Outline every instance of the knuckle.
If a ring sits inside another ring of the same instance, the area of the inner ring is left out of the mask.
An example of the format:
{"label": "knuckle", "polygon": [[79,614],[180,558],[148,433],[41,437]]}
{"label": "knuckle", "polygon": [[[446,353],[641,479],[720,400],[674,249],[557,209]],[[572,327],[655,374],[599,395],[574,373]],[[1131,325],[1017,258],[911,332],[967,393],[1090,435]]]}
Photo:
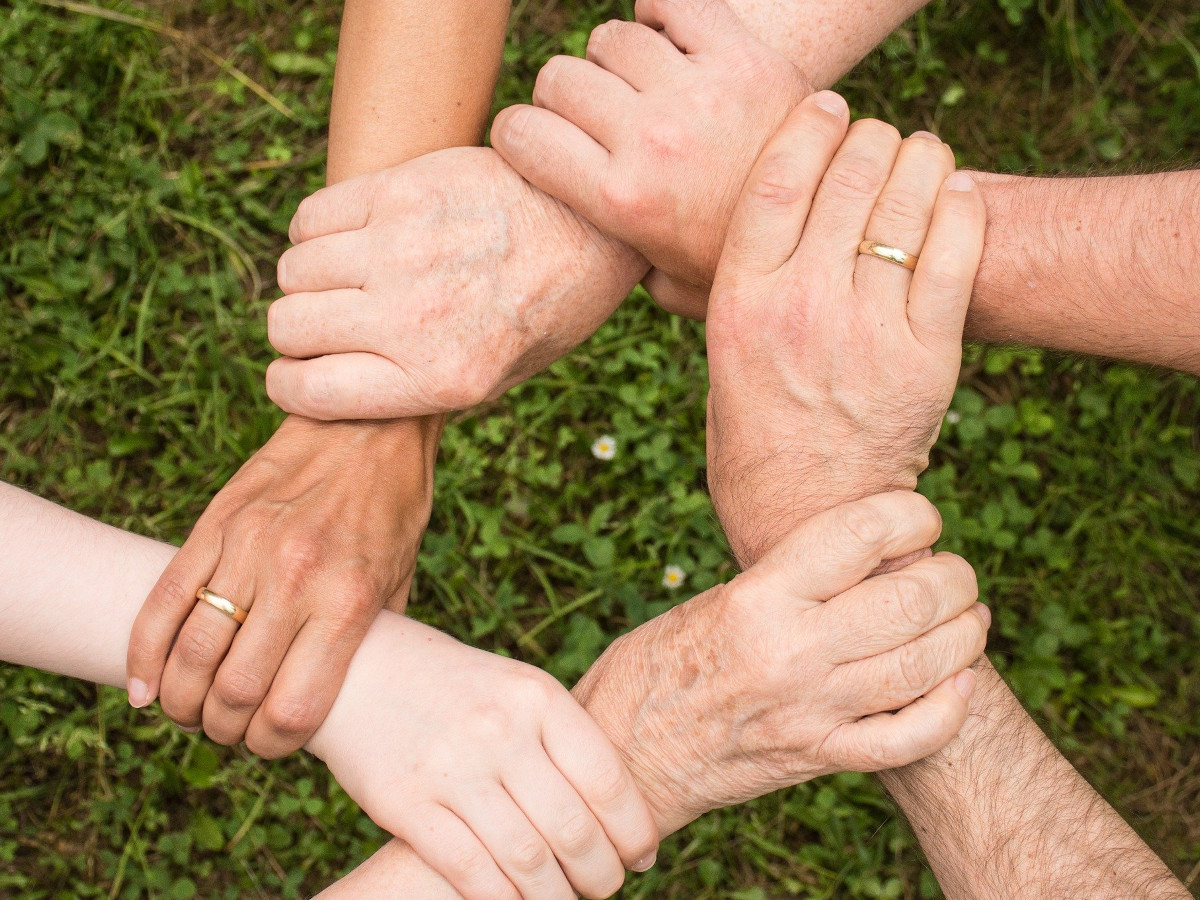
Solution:
{"label": "knuckle", "polygon": [[324,543],[318,535],[302,531],[288,534],[279,545],[275,556],[276,567],[279,571],[292,574],[300,578],[310,575],[321,565],[324,557]]}
{"label": "knuckle", "polygon": [[594,885],[589,886],[589,890],[580,894],[589,900],[601,900],[616,895],[623,885],[625,877],[625,869],[619,864],[614,864],[605,868],[603,872],[596,873]]}
{"label": "knuckle", "polygon": [[632,787],[631,779],[623,767],[614,765],[605,765],[596,772],[590,782],[589,795],[593,801],[603,807],[610,807],[615,806],[625,800]]}
{"label": "knuckle", "polygon": [[483,879],[490,871],[491,858],[479,845],[460,843],[447,851],[447,864],[451,870],[464,880],[477,882]]}
{"label": "knuckle", "polygon": [[192,671],[207,669],[216,663],[221,648],[216,636],[204,628],[193,623],[191,627],[185,627],[178,637],[172,653],[184,668]]}
{"label": "knuckle", "polygon": [[636,220],[645,216],[647,203],[638,185],[625,178],[612,177],[602,181],[599,188],[599,198],[602,205],[614,215],[626,220]]}
{"label": "knuckle", "polygon": [[[493,135],[501,139],[504,144],[519,146],[527,141],[532,123],[533,112],[528,107],[511,107],[499,113],[493,129]],[[539,81],[542,79],[539,73]]]}
{"label": "knuckle", "polygon": [[867,118],[859,120],[851,126],[851,130],[873,144],[880,145],[889,144],[894,147],[899,145],[903,139],[898,129],[889,123],[876,119]]}
{"label": "knuckle", "polygon": [[642,128],[640,136],[642,145],[648,149],[656,156],[664,160],[689,158],[691,146],[690,136],[685,126],[676,119],[667,118],[658,120]]}
{"label": "knuckle", "polygon": [[510,860],[514,868],[519,872],[525,875],[530,875],[538,872],[547,865],[550,859],[550,852],[544,840],[537,834],[531,832],[520,837],[514,842],[510,851]]}
{"label": "knuckle", "polygon": [[919,196],[910,190],[897,188],[890,189],[880,196],[875,208],[875,215],[885,223],[891,225],[906,225],[917,222],[923,223],[926,216],[925,204]]}
{"label": "knuckle", "polygon": [[967,272],[959,267],[956,262],[945,260],[939,260],[939,265],[931,267],[925,272],[922,281],[922,288],[939,296],[953,296],[969,288],[969,278]]}
{"label": "knuckle", "polygon": [[596,26],[590,34],[586,50],[587,57],[590,59],[594,50],[601,49],[607,46],[611,46],[619,39],[621,31],[621,23],[617,20],[608,20]]}
{"label": "knuckle", "polygon": [[879,166],[872,159],[860,154],[848,155],[833,165],[826,174],[826,179],[830,186],[839,194],[853,199],[874,198],[882,180]]}
{"label": "knuckle", "polygon": [[161,605],[174,609],[187,609],[195,604],[195,595],[193,590],[188,588],[181,580],[167,572],[158,583],[155,590],[156,596]]}
{"label": "knuckle", "polygon": [[905,696],[915,698],[924,695],[933,685],[933,679],[930,674],[930,660],[928,651],[922,642],[912,641],[899,648],[896,669],[896,685]]}
{"label": "knuckle", "polygon": [[532,97],[536,103],[553,96],[554,89],[566,72],[566,68],[569,64],[563,56],[559,55],[550,58],[539,71],[536,78]]}
{"label": "knuckle", "polygon": [[299,204],[296,211],[291,220],[288,231],[290,243],[299,244],[308,239],[312,221],[314,221],[317,207],[320,201],[315,193],[306,197]]}
{"label": "knuckle", "polygon": [[257,709],[269,689],[269,681],[259,672],[240,670],[226,674],[223,669],[219,672],[213,688],[217,701],[226,708],[241,712]]}
{"label": "knuckle", "polygon": [[764,201],[781,205],[793,204],[801,198],[801,185],[795,161],[785,153],[770,151],[761,163],[751,188],[754,196]]}
{"label": "knuckle", "polygon": [[571,857],[584,857],[597,845],[600,836],[599,827],[593,816],[584,810],[576,810],[563,821],[557,830],[558,842],[564,854]]}
{"label": "knuckle", "polygon": [[887,585],[888,596],[886,602],[894,606],[898,618],[909,626],[923,634],[937,622],[937,611],[933,593],[926,579],[915,573],[902,571],[888,576]]}
{"label": "knuckle", "polygon": [[306,737],[317,729],[321,722],[321,716],[314,698],[307,696],[285,695],[278,699],[268,698],[263,710],[266,723],[271,731],[276,735],[292,739]]}
{"label": "knuckle", "polygon": [[870,552],[881,546],[887,537],[888,527],[882,516],[868,504],[854,503],[843,508],[841,515],[841,532],[856,552],[865,553]]}

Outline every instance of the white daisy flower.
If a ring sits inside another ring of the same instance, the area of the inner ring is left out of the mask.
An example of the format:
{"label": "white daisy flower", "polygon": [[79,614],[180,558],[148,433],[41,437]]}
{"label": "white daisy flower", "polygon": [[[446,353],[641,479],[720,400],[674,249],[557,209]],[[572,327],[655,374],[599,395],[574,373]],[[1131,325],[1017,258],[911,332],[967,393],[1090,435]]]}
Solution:
{"label": "white daisy flower", "polygon": [[602,435],[594,441],[590,450],[595,458],[606,461],[612,460],[615,456],[617,451],[617,443],[615,438],[609,435]]}
{"label": "white daisy flower", "polygon": [[962,415],[959,411],[951,410],[946,413],[945,418],[946,422],[952,425],[958,424],[962,419]]}
{"label": "white daisy flower", "polygon": [[662,580],[662,585],[666,588],[672,590],[677,589],[683,585],[686,579],[686,573],[682,568],[676,565],[668,565],[665,568]]}

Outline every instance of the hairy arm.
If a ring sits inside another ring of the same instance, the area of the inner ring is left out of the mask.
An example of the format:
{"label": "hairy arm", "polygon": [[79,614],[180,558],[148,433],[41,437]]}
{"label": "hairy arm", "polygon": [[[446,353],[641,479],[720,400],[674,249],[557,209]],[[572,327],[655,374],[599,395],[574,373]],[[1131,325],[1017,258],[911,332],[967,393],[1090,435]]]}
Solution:
{"label": "hairy arm", "polygon": [[989,226],[985,251],[968,318],[968,333],[977,339],[996,342],[1016,342],[1172,367],[1200,374],[1200,204],[1200,170],[1146,175],[1081,178],[1041,178],[976,174],[988,210]]}
{"label": "hairy arm", "polygon": [[1067,897],[1120,897],[1134,900],[1185,900],[1191,895],[1143,841],[1052,745],[986,659],[976,666],[978,678],[972,714],[957,739],[943,751],[911,766],[881,774],[881,779],[907,815],[949,900],[1057,900]]}

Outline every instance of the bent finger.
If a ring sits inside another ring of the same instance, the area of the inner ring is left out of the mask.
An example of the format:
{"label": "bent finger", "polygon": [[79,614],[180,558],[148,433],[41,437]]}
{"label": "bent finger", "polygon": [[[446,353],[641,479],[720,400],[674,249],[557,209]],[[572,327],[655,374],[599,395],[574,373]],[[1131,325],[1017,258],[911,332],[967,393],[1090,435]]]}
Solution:
{"label": "bent finger", "polygon": [[974,603],[971,608],[947,622],[893,650],[838,667],[833,676],[841,685],[841,691],[847,698],[851,710],[858,716],[900,709],[923,695],[952,675],[971,666],[984,652],[991,613],[984,604]]}
{"label": "bent finger", "polygon": [[653,864],[659,838],[657,825],[647,803],[613,745],[592,718],[571,700],[565,700],[562,714],[547,717],[543,726],[542,741],[548,756],[596,817],[627,868],[643,871]]}
{"label": "bent finger", "polygon": [[961,557],[948,553],[940,553],[911,563],[902,569],[873,577],[832,598],[812,615],[838,652],[833,661],[840,664],[867,658],[895,649],[956,617],[972,607],[978,598],[978,586],[974,569]]}
{"label": "bent finger", "polygon": [[733,10],[722,0],[637,0],[635,7],[635,19],[650,28],[664,31],[673,44],[685,53],[691,54],[707,51],[721,51],[731,43],[747,35],[747,31]]}
{"label": "bent finger", "polygon": [[254,613],[238,631],[227,654],[218,669],[203,706],[203,730],[210,739],[219,744],[234,745],[244,740],[249,723],[268,695],[273,681],[300,625],[290,604],[280,604],[269,594],[255,603]]}
{"label": "bent finger", "polygon": [[264,758],[276,758],[287,755],[301,748],[321,725],[333,704],[345,678],[350,662],[370,623],[370,616],[347,616],[335,622],[324,622],[311,618],[304,624],[288,648],[265,699],[254,714],[246,730],[246,744],[251,751]]}
{"label": "bent finger", "polygon": [[532,95],[533,104],[556,114],[577,127],[605,148],[611,151],[627,131],[638,95],[636,91],[620,77],[587,60],[563,55],[551,58],[539,71]]}
{"label": "bent finger", "polygon": [[289,294],[273,302],[267,312],[268,340],[277,352],[288,357],[302,359],[332,354],[367,350],[371,344],[379,342],[383,325],[379,309],[368,294],[359,288]]}
{"label": "bent finger", "polygon": [[522,759],[514,770],[503,775],[502,782],[509,794],[546,841],[574,890],[587,898],[606,898],[616,893],[623,883],[625,869],[619,856],[597,819],[580,796],[555,767],[545,758]]}
{"label": "bent finger", "polygon": [[779,269],[795,252],[810,211],[813,195],[845,135],[849,120],[848,106],[840,96],[830,91],[822,91],[805,99],[789,115],[781,127],[762,150],[745,184],[730,224],[718,269],[735,278],[767,275]]}
{"label": "bent finger", "polygon": [[126,663],[127,685],[130,703],[139,708],[148,705],[158,696],[163,673],[172,645],[196,603],[196,591],[208,582],[216,568],[221,554],[221,529],[208,529],[202,518],[191,535],[163,572],[137,614],[130,635]]}
{"label": "bent finger", "polygon": [[654,88],[684,69],[686,59],[672,42],[657,31],[638,23],[615,19],[597,25],[590,34],[586,51],[586,59],[621,79],[639,92]]}
{"label": "bent finger", "polygon": [[975,683],[975,674],[967,669],[947,679],[927,694],[895,713],[879,713],[839,727],[830,738],[830,756],[838,760],[840,768],[853,771],[874,772],[908,765],[942,749],[958,734],[966,720]]}
{"label": "bent finger", "polygon": [[459,816],[441,805],[429,805],[413,811],[412,822],[417,824],[400,829],[385,822],[377,823],[408,843],[421,858],[444,878],[467,900],[522,900],[521,896],[476,835]]}
{"label": "bent finger", "polygon": [[987,209],[971,175],[960,171],[949,176],[942,185],[922,253],[914,272],[908,295],[908,318],[913,334],[926,347],[955,355],[959,353],[968,305],[983,252]]}
{"label": "bent finger", "polygon": [[641,284],[657,305],[669,313],[702,322],[706,319],[708,303],[711,287],[701,287],[682,281],[654,268],[642,280]]}
{"label": "bent finger", "polygon": [[492,856],[504,874],[525,900],[565,900],[575,895],[547,842],[512,797],[500,789],[474,788],[458,802],[451,805],[453,812],[465,822]]}
{"label": "bent finger", "polygon": [[369,220],[373,197],[385,178],[384,173],[375,173],[350,179],[322,188],[303,200],[299,205],[289,225],[289,240],[295,245],[333,233],[354,231],[365,227]]}
{"label": "bent finger", "polygon": [[611,156],[604,146],[577,126],[552,111],[532,106],[518,105],[503,110],[496,116],[491,133],[492,146],[520,175],[536,187],[567,205],[604,231],[615,223],[605,214],[605,205],[602,201],[602,189],[611,173]]}
{"label": "bent finger", "polygon": [[883,560],[897,557],[929,547],[940,535],[941,517],[931,502],[915,492],[895,491],[840,505],[811,517],[786,536],[754,566],[738,578],[751,578],[757,594],[790,603],[799,598],[809,601],[826,601],[858,584],[875,570]]}
{"label": "bent finger", "polygon": [[286,294],[360,288],[365,284],[373,261],[370,242],[365,231],[353,231],[328,234],[296,245],[284,252],[277,263],[277,280],[279,288]]}
{"label": "bent finger", "polygon": [[[200,727],[205,698],[240,626],[231,616],[206,602],[198,600],[181,629],[165,665],[160,690],[160,704],[165,714],[178,725],[187,728]],[[211,591],[249,614],[254,600],[254,576],[241,554],[232,557],[224,556],[208,584]]]}
{"label": "bent finger", "polygon": [[357,352],[323,356],[308,360],[278,359],[269,364],[266,375],[266,388],[269,398],[286,412],[320,420],[386,419],[415,417],[448,411],[408,381],[400,367],[390,360],[373,353]]}

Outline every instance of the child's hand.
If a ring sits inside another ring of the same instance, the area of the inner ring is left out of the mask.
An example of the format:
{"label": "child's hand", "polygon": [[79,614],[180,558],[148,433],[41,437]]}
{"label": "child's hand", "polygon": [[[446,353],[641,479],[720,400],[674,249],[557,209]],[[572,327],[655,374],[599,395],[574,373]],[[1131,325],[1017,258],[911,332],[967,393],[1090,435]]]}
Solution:
{"label": "child's hand", "polygon": [[608,897],[621,887],[625,867],[643,869],[652,865],[659,835],[650,811],[612,744],[557,680],[533,667],[464,645],[439,631],[386,611],[379,616],[352,663],[341,694],[308,748],[327,763],[338,781],[378,825],[406,841],[468,900],[567,900],[577,893],[590,898]]}

